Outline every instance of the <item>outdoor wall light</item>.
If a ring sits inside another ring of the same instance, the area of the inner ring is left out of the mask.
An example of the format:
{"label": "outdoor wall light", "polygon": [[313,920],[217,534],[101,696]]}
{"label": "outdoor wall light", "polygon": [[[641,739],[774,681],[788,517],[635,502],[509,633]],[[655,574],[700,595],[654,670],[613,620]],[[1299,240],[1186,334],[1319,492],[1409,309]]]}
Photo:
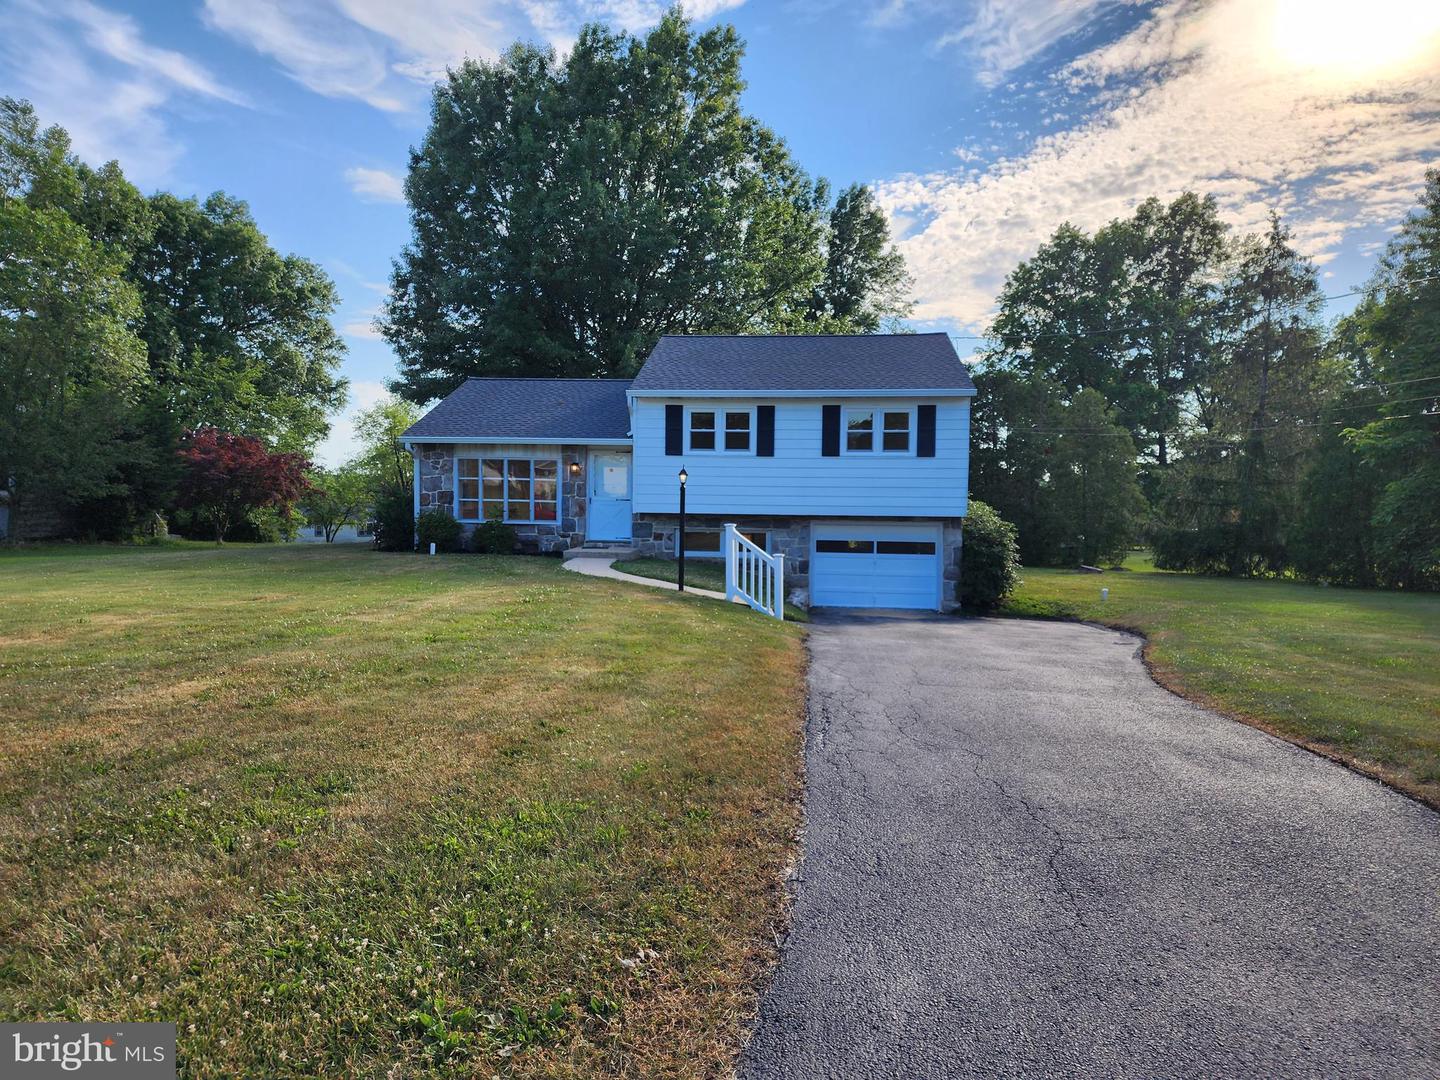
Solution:
{"label": "outdoor wall light", "polygon": [[581,472],[581,463],[577,460],[569,462],[569,472],[572,477],[578,477]]}
{"label": "outdoor wall light", "polygon": [[686,547],[685,541],[686,529],[686,485],[688,478],[688,474],[683,465],[678,474],[679,484],[679,524],[677,534],[677,549],[678,591],[683,593],[685,589],[685,569]]}

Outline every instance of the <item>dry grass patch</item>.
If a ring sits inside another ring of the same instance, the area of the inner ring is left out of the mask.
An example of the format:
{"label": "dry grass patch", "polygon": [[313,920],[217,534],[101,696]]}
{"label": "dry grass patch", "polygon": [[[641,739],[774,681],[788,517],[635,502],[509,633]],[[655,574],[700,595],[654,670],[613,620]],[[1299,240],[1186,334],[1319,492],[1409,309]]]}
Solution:
{"label": "dry grass patch", "polygon": [[0,635],[15,643],[0,654],[6,757],[0,767],[0,1014],[8,1018],[176,1019],[185,1076],[722,1075],[730,1065],[779,913],[778,877],[794,837],[803,656],[797,629],[734,608],[563,574],[551,560],[389,556],[356,549],[65,549],[0,555]]}

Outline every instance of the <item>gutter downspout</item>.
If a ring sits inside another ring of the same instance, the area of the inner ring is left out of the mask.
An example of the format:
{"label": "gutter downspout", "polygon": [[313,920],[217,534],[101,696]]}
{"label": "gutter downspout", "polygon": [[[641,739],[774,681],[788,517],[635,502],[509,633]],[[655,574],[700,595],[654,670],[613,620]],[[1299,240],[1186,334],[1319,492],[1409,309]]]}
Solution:
{"label": "gutter downspout", "polygon": [[412,546],[418,546],[418,519],[420,512],[420,458],[415,446],[410,444],[409,448],[412,456],[413,468],[412,491]]}

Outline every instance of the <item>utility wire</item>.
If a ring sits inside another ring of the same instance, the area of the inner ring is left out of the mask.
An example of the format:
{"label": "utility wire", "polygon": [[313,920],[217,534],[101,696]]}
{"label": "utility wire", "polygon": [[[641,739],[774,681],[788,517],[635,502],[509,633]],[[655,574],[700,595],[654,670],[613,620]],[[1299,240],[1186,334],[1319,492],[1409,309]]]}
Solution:
{"label": "utility wire", "polygon": [[[1125,326],[1088,330],[1064,331],[1050,331],[1028,336],[1024,339],[1029,342],[1053,338],[1089,337],[1143,330],[1153,328],[1153,324],[1134,324]],[[1384,287],[1390,292],[1404,292],[1417,285],[1440,281],[1440,275],[1414,279],[1410,282]],[[1365,294],[1369,290],[1362,288],[1338,294],[1320,296],[1315,300],[1325,303]],[[994,334],[960,334],[947,332],[947,336],[954,340],[997,341]]]}
{"label": "utility wire", "polygon": [[[1053,436],[1072,435],[1127,437],[1134,438],[1129,430],[1121,427],[1106,429],[1045,429],[1032,427],[1007,429],[1006,435],[1039,435]],[[1348,426],[1350,421],[1328,421],[1316,419],[1297,419],[1293,420],[1278,420],[1267,426],[1238,429],[1235,435],[1278,431],[1287,427]],[[1188,438],[1193,441],[1224,440],[1229,437],[1206,434],[1198,435],[1192,430],[1176,429],[1162,432],[1143,432],[1144,437]],[[1440,411],[1424,411],[1419,413],[1377,418],[1376,422],[1428,416],[1440,416]],[[1425,396],[1392,402],[1396,404],[1433,400],[1433,396]]]}

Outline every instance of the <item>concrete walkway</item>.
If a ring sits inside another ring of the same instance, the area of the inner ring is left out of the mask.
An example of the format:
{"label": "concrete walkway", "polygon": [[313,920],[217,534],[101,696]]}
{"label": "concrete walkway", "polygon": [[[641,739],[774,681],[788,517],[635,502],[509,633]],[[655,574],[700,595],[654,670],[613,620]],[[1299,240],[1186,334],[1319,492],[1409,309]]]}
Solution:
{"label": "concrete walkway", "polygon": [[[613,561],[602,557],[579,557],[566,560],[563,564],[564,569],[589,576],[616,580],[628,583],[673,591],[678,591],[678,584],[658,579],[627,574],[615,568]],[[722,592],[687,586],[686,593],[724,601],[726,597]]]}

